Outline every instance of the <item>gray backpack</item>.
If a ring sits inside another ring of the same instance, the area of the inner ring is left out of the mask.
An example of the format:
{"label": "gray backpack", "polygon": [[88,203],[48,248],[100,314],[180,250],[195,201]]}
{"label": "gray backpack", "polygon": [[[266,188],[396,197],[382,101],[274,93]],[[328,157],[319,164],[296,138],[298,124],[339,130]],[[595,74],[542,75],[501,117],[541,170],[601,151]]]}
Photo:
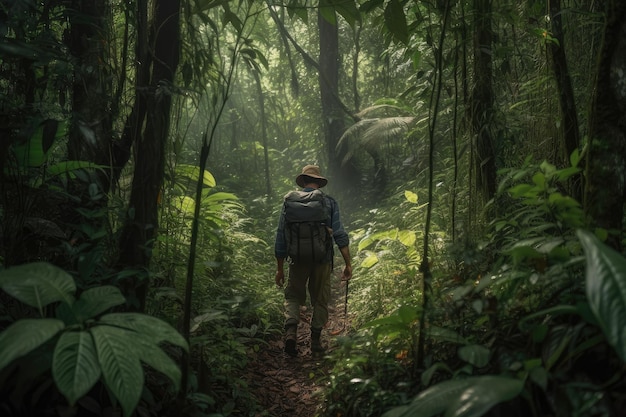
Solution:
{"label": "gray backpack", "polygon": [[306,264],[330,262],[332,246],[332,238],[330,232],[330,225],[326,224],[330,216],[330,209],[322,192],[318,189],[311,191],[292,191],[285,196],[284,202],[285,235],[288,255],[294,263],[302,263]]}

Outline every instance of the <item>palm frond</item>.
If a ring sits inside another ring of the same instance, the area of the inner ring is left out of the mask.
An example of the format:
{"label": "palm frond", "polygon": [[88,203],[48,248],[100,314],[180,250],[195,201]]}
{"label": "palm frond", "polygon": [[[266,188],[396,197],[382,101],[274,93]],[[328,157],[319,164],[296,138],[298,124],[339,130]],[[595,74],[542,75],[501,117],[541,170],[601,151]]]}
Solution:
{"label": "palm frond", "polygon": [[374,148],[379,148],[381,143],[386,143],[393,140],[403,138],[408,131],[415,120],[415,117],[390,117],[388,118],[378,119],[376,123],[372,124],[369,129],[363,132],[362,138],[363,146]]}
{"label": "palm frond", "polygon": [[336,147],[338,151],[347,146],[347,151],[343,159],[344,164],[353,157],[356,150],[361,149],[365,149],[368,153],[377,152],[382,145],[394,140],[403,138],[409,131],[415,121],[415,117],[398,116],[394,117],[363,119],[353,125],[346,130],[339,140]]}
{"label": "palm frond", "polygon": [[394,115],[410,114],[410,110],[404,107],[396,105],[390,104],[378,104],[362,109],[356,116],[362,119],[384,118],[389,117],[394,117]]}

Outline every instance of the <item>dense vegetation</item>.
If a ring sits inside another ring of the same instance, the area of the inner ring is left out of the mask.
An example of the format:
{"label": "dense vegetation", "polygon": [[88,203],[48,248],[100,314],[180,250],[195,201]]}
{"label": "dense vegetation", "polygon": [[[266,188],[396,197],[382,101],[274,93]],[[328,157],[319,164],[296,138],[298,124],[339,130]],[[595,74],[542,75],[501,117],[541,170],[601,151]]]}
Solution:
{"label": "dense vegetation", "polygon": [[332,340],[329,375],[323,375],[322,416],[618,416],[626,405],[626,261],[623,255],[626,152],[626,3],[621,0],[359,0],[279,1],[162,0],[0,1],[0,176],[0,289],[0,411],[3,416],[146,415],[172,416],[265,415],[242,378],[248,355],[282,333],[282,296],[274,285],[273,239],[282,197],[304,164],[318,163],[330,179],[328,191],[340,201],[356,269],[350,287],[350,332]]}

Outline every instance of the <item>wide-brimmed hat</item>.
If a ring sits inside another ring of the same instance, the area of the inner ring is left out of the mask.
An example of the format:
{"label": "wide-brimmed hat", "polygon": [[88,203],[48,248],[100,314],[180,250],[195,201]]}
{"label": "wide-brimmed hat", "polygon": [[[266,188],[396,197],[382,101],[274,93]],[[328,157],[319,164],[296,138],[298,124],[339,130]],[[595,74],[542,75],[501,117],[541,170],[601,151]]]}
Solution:
{"label": "wide-brimmed hat", "polygon": [[308,181],[304,178],[307,177],[314,179],[318,183],[320,188],[325,186],[329,182],[326,178],[321,175],[319,166],[311,165],[307,165],[302,169],[302,173],[297,176],[295,180],[300,187],[304,187]]}

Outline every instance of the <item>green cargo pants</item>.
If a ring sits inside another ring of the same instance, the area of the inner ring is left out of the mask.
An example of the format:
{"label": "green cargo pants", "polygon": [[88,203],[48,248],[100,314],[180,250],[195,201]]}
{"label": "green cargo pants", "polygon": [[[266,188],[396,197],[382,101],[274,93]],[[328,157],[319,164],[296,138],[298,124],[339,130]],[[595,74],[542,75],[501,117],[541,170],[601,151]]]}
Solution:
{"label": "green cargo pants", "polygon": [[298,324],[300,315],[300,306],[305,305],[307,285],[313,308],[313,315],[311,321],[311,328],[318,329],[322,329],[328,321],[328,305],[330,297],[330,285],[331,263],[324,263],[322,264],[290,264],[287,285],[285,289],[285,325]]}

